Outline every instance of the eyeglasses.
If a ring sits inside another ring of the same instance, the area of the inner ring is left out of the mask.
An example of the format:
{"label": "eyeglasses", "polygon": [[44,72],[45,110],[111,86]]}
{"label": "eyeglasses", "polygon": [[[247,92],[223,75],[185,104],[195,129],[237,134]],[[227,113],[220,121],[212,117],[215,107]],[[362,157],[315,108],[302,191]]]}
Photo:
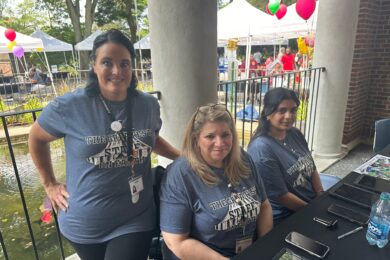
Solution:
{"label": "eyeglasses", "polygon": [[227,109],[226,105],[222,104],[214,103],[216,104],[211,104],[203,106],[198,107],[195,116],[195,120],[197,119],[199,112],[207,114],[205,113],[207,113],[212,110],[223,111],[223,112],[227,112],[231,120],[234,121],[232,116],[228,109]]}

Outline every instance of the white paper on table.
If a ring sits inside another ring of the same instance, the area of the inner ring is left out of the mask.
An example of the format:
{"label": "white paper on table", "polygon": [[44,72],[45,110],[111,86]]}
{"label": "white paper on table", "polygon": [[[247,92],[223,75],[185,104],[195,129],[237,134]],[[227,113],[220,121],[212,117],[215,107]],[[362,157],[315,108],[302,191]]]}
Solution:
{"label": "white paper on table", "polygon": [[358,173],[365,174],[379,178],[385,179],[386,180],[390,180],[390,157],[385,156],[381,155],[377,155],[372,158],[360,166],[357,169],[353,170]]}

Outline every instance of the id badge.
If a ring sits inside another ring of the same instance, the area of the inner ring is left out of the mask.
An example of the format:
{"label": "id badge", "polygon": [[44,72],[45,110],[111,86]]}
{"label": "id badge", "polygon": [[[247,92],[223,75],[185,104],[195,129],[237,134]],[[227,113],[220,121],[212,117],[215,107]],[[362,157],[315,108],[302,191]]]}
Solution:
{"label": "id badge", "polygon": [[235,253],[238,254],[240,253],[247,248],[252,244],[252,237],[243,237],[245,238],[237,239],[236,242]]}
{"label": "id badge", "polygon": [[129,184],[132,197],[132,201],[133,203],[137,203],[139,199],[139,195],[140,193],[144,188],[143,184],[143,180],[142,175],[134,178],[129,178]]}

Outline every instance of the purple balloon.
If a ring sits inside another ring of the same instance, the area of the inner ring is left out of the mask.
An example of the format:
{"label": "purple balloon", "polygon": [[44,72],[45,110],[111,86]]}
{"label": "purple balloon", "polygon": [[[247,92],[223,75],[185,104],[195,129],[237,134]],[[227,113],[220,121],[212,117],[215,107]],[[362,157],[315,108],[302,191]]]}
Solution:
{"label": "purple balloon", "polygon": [[24,49],[20,46],[14,46],[12,50],[12,51],[15,56],[19,58],[23,57],[24,53]]}

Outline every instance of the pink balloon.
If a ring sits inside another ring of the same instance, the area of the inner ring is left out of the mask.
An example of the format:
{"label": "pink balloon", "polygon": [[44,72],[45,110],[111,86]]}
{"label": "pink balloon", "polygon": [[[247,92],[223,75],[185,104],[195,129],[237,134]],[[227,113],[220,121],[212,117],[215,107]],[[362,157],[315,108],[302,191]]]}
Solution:
{"label": "pink balloon", "polygon": [[287,11],[287,6],[284,4],[280,4],[280,6],[278,10],[275,14],[276,16],[279,20],[283,18],[286,15]]}
{"label": "pink balloon", "polygon": [[24,49],[20,46],[14,46],[12,50],[12,51],[15,56],[19,58],[23,57],[24,53]]}
{"label": "pink balloon", "polygon": [[304,20],[308,20],[310,18],[314,11],[316,6],[316,1],[314,0],[298,0],[296,4],[296,10],[299,16],[303,18]]}

